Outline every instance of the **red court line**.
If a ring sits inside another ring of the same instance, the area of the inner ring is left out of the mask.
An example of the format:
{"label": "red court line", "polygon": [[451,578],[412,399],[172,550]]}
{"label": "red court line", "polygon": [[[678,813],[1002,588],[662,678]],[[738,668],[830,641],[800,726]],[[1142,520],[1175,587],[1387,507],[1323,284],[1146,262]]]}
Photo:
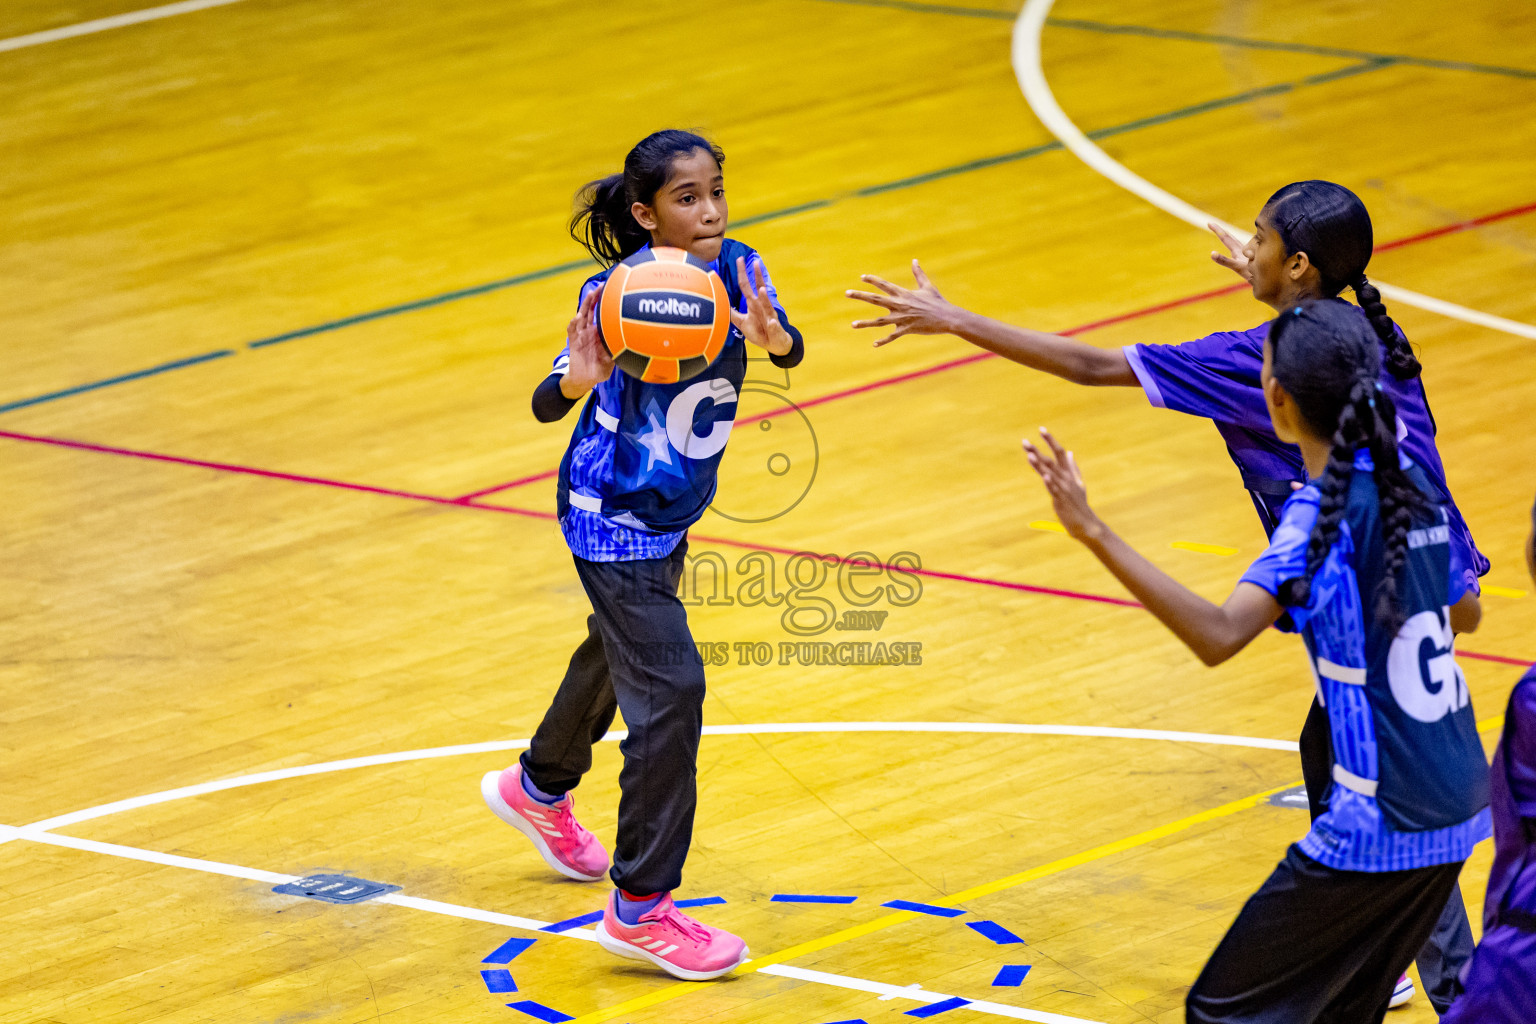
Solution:
{"label": "red court line", "polygon": [[[875,560],[858,558],[858,564],[884,570],[894,569],[925,577],[980,584],[1048,596],[1053,596],[1125,607],[1141,607],[1137,602],[1127,599],[1089,593],[944,572],[936,570],[895,566]],[[837,556],[823,556],[803,549],[798,550],[704,535],[690,535],[693,540],[752,550],[760,550],[793,556],[799,554],[813,555],[825,561],[844,561]]]}
{"label": "red court line", "polygon": [[738,419],[737,423],[746,424],[781,416],[797,409],[801,410],[938,373],[994,357],[992,352],[980,352],[941,363],[925,368],[878,380],[810,399],[796,405],[792,403],[777,409]]}
{"label": "red court line", "polygon": [[[984,585],[1047,596],[1052,596],[1138,609],[1143,606],[1133,600],[1111,596],[945,572],[936,570],[892,565],[880,561],[860,557],[856,561],[857,565],[883,570],[894,570],[924,577]],[[689,542],[711,543],[745,550],[770,552],[789,556],[804,555],[823,561],[838,563],[848,560],[836,555],[823,554],[807,549],[796,549],[689,532]],[[466,507],[544,517],[555,519],[555,515],[507,506],[486,504],[475,502],[452,502]]]}
{"label": "red court line", "polygon": [[505,490],[521,486],[530,483],[552,478],[558,475],[558,469],[554,469],[524,477],[502,484],[476,491],[453,499],[454,503],[468,503],[477,498],[484,497]]}
{"label": "red court line", "polygon": [[[894,566],[880,561],[859,557],[856,564],[882,570],[892,569],[924,577],[979,584],[1047,596],[1059,597],[1124,607],[1141,608],[1140,604],[1132,600],[1110,596],[951,573],[929,569]],[[690,542],[703,542],[747,550],[772,552],[789,556],[804,555],[823,561],[838,563],[846,560],[839,556],[822,554],[806,549],[796,549],[708,535],[689,533]],[[551,519],[557,518],[549,513],[538,513],[513,507],[472,502],[454,502],[465,507],[507,512],[518,512],[525,515],[544,515]]]}
{"label": "red court line", "polygon": [[1474,659],[1524,667],[1532,665],[1532,661],[1502,656],[1457,649],[1455,655]]}
{"label": "red court line", "polygon": [[[406,491],[226,463],[195,459],[144,451],[9,431],[0,431],[0,438],[25,442],[188,466],[262,478],[313,485],[450,506],[466,504],[452,499]],[[538,518],[554,518],[553,514],[501,507],[500,511]]]}
{"label": "red court line", "polygon": [[1457,223],[1386,243],[1374,248],[1374,252],[1384,252],[1488,224],[1536,211],[1536,203],[1530,203]]}
{"label": "red court line", "polygon": [[[737,424],[748,424],[901,383],[994,357],[994,353],[982,352],[835,392],[792,405],[736,420]],[[1172,309],[1247,290],[1248,285],[1240,282],[1226,287],[1187,296],[1085,324],[1060,332],[1062,336],[1071,337],[1097,329],[1149,316]],[[1386,252],[1536,211],[1536,203],[1528,203],[1384,243],[1374,248],[1375,253]],[[528,476],[466,495],[456,500],[465,501],[555,477],[558,469]]]}
{"label": "red court line", "polygon": [[[894,569],[920,576],[994,587],[1048,596],[1140,609],[1145,607],[1134,600],[1099,594],[1025,584],[1012,581],[894,565],[860,557],[856,564],[884,570]],[[836,555],[823,555],[807,550],[799,550],[698,534],[690,534],[689,540],[723,545],[742,549],[767,551],[788,555],[808,555],[824,561],[839,562],[846,560]],[[1523,667],[1532,665],[1533,661],[1458,649],[1456,655],[1475,659]],[[509,512],[519,512],[525,515],[543,515],[553,519],[553,515],[505,506],[484,505],[466,502],[466,507]]]}
{"label": "red court line", "polygon": [[[488,511],[547,521],[556,520],[554,513],[508,506],[486,504],[407,491],[213,461],[188,458],[152,452],[9,431],[0,431],[0,438],[23,442],[186,466],[260,478],[312,485],[447,506]],[[912,569],[861,559],[860,563],[883,569],[893,568],[926,577],[976,584],[1048,596],[1126,607],[1140,608],[1139,603],[1123,598],[926,569]],[[694,540],[751,550],[760,550],[789,555],[806,554],[826,560],[838,558],[813,552],[702,535],[693,535]],[[1519,666],[1532,664],[1525,660],[1468,651],[1457,651],[1466,657]]]}

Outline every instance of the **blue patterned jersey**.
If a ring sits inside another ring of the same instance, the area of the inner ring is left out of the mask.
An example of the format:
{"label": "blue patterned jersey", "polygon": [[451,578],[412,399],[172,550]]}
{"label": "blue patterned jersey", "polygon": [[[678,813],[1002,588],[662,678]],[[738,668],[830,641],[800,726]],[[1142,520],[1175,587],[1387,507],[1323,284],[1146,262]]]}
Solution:
{"label": "blue patterned jersey", "polygon": [[[594,387],[581,412],[559,470],[557,509],[563,532],[574,555],[593,561],[619,561],[661,557],[669,554],[711,502],[717,485],[717,468],[733,426],[746,369],[748,342],[733,325],[720,355],[708,369],[692,379],[669,384],[645,383],[615,368],[609,378]],[[793,333],[760,257],[751,247],[727,237],[712,268],[719,273],[734,308],[745,311],[745,298],[737,282],[736,259],[745,258],[751,280],[757,280],[754,268],[760,269],[781,322]],[[589,278],[582,286],[578,302],[608,278],[611,268]],[[554,373],[565,373],[569,363],[568,345],[554,361]]]}
{"label": "blue patterned jersey", "polygon": [[[1476,843],[1490,835],[1488,770],[1464,676],[1455,661],[1449,609],[1467,590],[1465,574],[1453,571],[1449,516],[1437,502],[1417,517],[1409,534],[1407,559],[1398,575],[1398,602],[1405,620],[1395,633],[1375,619],[1375,595],[1383,573],[1384,551],[1377,493],[1369,454],[1357,456],[1339,535],[1313,580],[1309,604],[1289,609],[1279,625],[1302,633],[1317,679],[1319,698],[1328,713],[1334,762],[1327,806],[1299,847],[1309,856],[1334,869],[1372,872],[1410,869],[1464,861]],[[1284,582],[1305,575],[1309,539],[1319,511],[1320,492],[1314,481],[1295,493],[1284,505],[1271,544],[1242,578],[1277,596]],[[1424,473],[1405,457],[1403,466],[1423,493],[1432,493]]]}

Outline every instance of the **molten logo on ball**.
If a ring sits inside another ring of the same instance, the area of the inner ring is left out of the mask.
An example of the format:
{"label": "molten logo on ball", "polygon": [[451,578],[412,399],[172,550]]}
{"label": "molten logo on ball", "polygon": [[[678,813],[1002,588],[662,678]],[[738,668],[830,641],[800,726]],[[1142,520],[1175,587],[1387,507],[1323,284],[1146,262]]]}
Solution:
{"label": "molten logo on ball", "polygon": [[651,314],[700,319],[702,307],[700,303],[681,302],[673,296],[663,300],[643,298],[638,301],[638,313],[642,315]]}

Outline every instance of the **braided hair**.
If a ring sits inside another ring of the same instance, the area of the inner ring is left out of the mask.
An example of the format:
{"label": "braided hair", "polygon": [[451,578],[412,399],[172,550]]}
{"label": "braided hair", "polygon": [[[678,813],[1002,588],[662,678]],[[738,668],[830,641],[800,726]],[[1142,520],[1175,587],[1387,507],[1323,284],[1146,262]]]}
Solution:
{"label": "braided hair", "polygon": [[635,202],[651,205],[657,192],[666,185],[674,160],[700,150],[710,153],[719,165],[723,165],[725,155],[721,149],[694,132],[671,129],[653,133],[640,141],[627,154],[623,171],[588,183],[577,194],[575,211],[570,226],[571,235],[587,249],[600,264],[611,267],[651,243],[651,234],[634,219],[631,208]]}
{"label": "braided hair", "polygon": [[1378,291],[1364,274],[1373,250],[1373,231],[1369,215],[1362,201],[1350,190],[1332,182],[1309,180],[1288,184],[1273,194],[1263,208],[1285,247],[1287,256],[1303,251],[1318,272],[1324,297],[1336,297],[1345,286],[1351,287],[1376,334],[1387,349],[1386,368],[1399,381],[1419,376],[1422,366],[1388,314]]}
{"label": "braided hair", "polygon": [[1385,561],[1381,583],[1374,597],[1376,618],[1394,629],[1401,625],[1397,581],[1408,554],[1407,538],[1415,517],[1427,507],[1427,500],[1400,466],[1395,408],[1391,398],[1379,385],[1380,350],[1346,304],[1325,300],[1298,306],[1275,319],[1269,335],[1272,375],[1294,401],[1305,424],[1319,436],[1332,439],[1329,460],[1320,481],[1319,513],[1309,540],[1306,572],[1281,586],[1281,604],[1305,607],[1311,600],[1311,582],[1337,538],[1343,520],[1356,452],[1364,446],[1370,453],[1379,500]]}

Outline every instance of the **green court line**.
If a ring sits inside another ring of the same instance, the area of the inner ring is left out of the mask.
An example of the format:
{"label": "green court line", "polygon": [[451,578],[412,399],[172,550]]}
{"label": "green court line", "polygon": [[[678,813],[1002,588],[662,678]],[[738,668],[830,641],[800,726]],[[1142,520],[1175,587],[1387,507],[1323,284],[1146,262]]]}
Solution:
{"label": "green court line", "polygon": [[[1121,34],[1237,46],[1247,48],[1300,53],[1318,56],[1363,60],[1385,60],[1393,63],[1445,70],[1464,71],[1536,80],[1536,69],[1529,69],[1422,57],[1406,54],[1387,54],[1309,44],[1284,42],[1218,34],[1186,31],[1134,25],[1123,25],[1075,19],[1051,18],[1045,23],[1050,26],[1113,34]],[[870,2],[870,0],[831,0],[831,2]]]}
{"label": "green court line", "polygon": [[[245,343],[248,350],[257,350],[299,339],[340,330],[356,325],[490,293],[576,271],[592,272],[598,268],[591,260],[578,260],[320,323]],[[1062,149],[1060,141],[1047,143],[985,157],[787,207],[746,217],[732,223],[735,229],[826,208],[850,198],[867,198],[991,167],[1012,163]],[[1272,84],[1085,133],[1091,138],[1101,139],[1167,123],[1297,89],[1323,84],[1393,65],[1391,58],[1377,58],[1293,81]],[[170,371],[234,353],[224,350],[0,405],[0,413],[37,405]]]}
{"label": "green court line", "polygon": [[[1471,62],[1428,58],[1404,54],[1386,54],[1343,48],[1129,24],[1121,24],[1082,19],[1051,17],[1046,20],[1047,26],[1109,34],[1130,35],[1191,42],[1207,43],[1356,60],[1384,59],[1396,63],[1442,70],[1464,71],[1536,80],[1536,70]],[[1010,21],[1017,19],[1017,12],[906,0],[821,0],[827,2],[926,13]]]}
{"label": "green court line", "polygon": [[1095,140],[1167,123],[1215,110],[1242,104],[1253,100],[1290,92],[1299,88],[1324,84],[1391,66],[1396,62],[1391,58],[1382,57],[1306,77],[1292,82],[1284,82],[1257,88],[1241,93],[1189,106],[1176,111],[1151,116],[1108,128],[1086,132],[1087,137]]}
{"label": "green court line", "polygon": [[[1317,74],[1293,81],[1277,83],[1123,123],[1086,132],[1088,138],[1097,140],[1168,123],[1271,96],[1283,94],[1305,87],[1324,84],[1390,66],[1394,62],[1387,58],[1380,58]],[[1008,153],[1000,154],[857,190],[850,195],[861,197],[872,196],[998,165],[1017,161],[1064,148],[1058,140]]]}
{"label": "green court line", "polygon": [[824,2],[842,3],[847,5],[877,7],[921,13],[930,13],[999,20],[1014,21],[1019,17],[1016,11],[1011,11],[932,3],[916,2],[916,0],[824,0]]}

